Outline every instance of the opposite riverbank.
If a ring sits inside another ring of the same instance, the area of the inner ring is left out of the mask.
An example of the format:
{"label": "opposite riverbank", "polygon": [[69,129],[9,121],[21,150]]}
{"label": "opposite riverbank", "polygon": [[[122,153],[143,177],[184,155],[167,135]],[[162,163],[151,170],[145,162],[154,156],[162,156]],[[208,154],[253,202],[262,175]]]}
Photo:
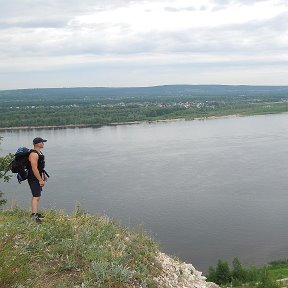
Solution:
{"label": "opposite riverbank", "polygon": [[[131,125],[141,124],[146,123],[160,123],[173,122],[184,121],[207,120],[220,119],[240,117],[245,117],[259,115],[268,115],[266,114],[249,114],[245,115],[237,114],[229,114],[229,115],[201,117],[191,118],[192,119],[186,118],[177,118],[169,119],[149,120],[137,121],[117,122],[109,123],[101,125],[97,124],[93,125],[89,124],[90,125],[80,124],[58,125],[48,125],[40,126],[8,127],[0,127],[0,131],[15,131],[19,130],[50,129],[61,129],[88,128],[99,128],[105,126]],[[288,113],[288,112],[284,112],[280,113],[273,113],[274,114],[283,114]]]}
{"label": "opposite riverbank", "polygon": [[203,120],[207,119],[211,119],[224,118],[240,116],[241,115],[228,115],[230,116],[213,117],[215,116],[201,118],[189,119],[178,118],[172,119],[154,120],[148,121],[150,120],[137,121],[119,122],[107,124],[99,125],[90,125],[92,124],[86,125],[82,124],[68,125],[56,125],[36,126],[14,127],[7,127],[1,128],[0,126],[0,131],[13,131],[22,130],[43,129],[60,129],[87,128],[91,127],[95,128],[99,128],[105,126],[109,126],[128,125],[132,125],[146,123],[155,123],[183,121]]}
{"label": "opposite riverbank", "polygon": [[172,85],[146,88],[108,89],[96,87],[89,89],[84,88],[60,89],[34,89],[7,91],[0,91],[0,126],[5,129],[22,127],[28,129],[40,128],[49,128],[86,127],[92,126],[96,127],[106,125],[113,125],[160,121],[174,121],[178,119],[192,120],[200,118],[219,117],[233,115],[255,115],[288,112],[287,87],[273,87],[210,85]]}

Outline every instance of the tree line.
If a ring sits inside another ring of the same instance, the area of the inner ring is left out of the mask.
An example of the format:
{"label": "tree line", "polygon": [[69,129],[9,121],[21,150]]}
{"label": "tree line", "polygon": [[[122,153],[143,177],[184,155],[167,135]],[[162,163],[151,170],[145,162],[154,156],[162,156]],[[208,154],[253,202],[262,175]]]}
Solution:
{"label": "tree line", "polygon": [[227,102],[211,102],[189,103],[185,105],[181,102],[170,104],[164,102],[158,103],[133,103],[122,105],[106,105],[84,104],[76,105],[72,102],[71,105],[29,106],[12,106],[0,107],[0,128],[34,126],[43,126],[82,125],[102,125],[121,122],[146,121],[160,120],[177,118],[190,119],[214,116],[221,116],[234,114],[247,115],[288,112],[288,102],[257,102],[251,103],[243,102],[225,103]]}
{"label": "tree line", "polygon": [[[207,277],[207,281],[213,282],[223,287],[242,287],[271,288],[280,288],[280,286],[272,275],[268,266],[257,268],[253,266],[246,268],[242,265],[237,257],[235,257],[232,262],[232,267],[230,267],[227,261],[223,260],[218,260],[216,267],[210,266],[208,272]],[[273,261],[270,265],[271,267],[279,265],[279,263],[273,263]],[[287,268],[287,262],[281,264]]]}

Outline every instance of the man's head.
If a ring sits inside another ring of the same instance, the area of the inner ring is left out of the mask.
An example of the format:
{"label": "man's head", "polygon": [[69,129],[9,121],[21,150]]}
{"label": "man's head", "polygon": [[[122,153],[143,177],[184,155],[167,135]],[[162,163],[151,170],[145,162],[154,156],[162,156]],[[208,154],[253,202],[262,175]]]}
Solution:
{"label": "man's head", "polygon": [[42,147],[44,146],[44,142],[46,142],[48,141],[40,137],[37,137],[33,139],[33,143],[35,147],[43,148]]}

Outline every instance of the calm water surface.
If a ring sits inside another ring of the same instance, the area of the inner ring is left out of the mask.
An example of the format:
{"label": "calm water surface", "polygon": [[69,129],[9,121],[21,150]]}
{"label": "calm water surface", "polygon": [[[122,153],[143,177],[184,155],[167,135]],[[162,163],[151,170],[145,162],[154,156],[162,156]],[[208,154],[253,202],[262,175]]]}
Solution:
{"label": "calm water surface", "polygon": [[[219,258],[231,261],[235,255],[245,264],[262,264],[272,260],[288,257],[288,114],[275,115],[195,121],[185,121],[96,128],[40,130],[1,132],[4,137],[0,153],[15,152],[20,145],[31,147],[31,140],[38,135],[48,139],[44,151],[47,161],[47,170],[51,176],[42,198],[42,207],[63,209],[69,213],[74,211],[75,203],[80,201],[82,208],[92,213],[104,213],[113,218],[117,218],[123,223],[134,227],[140,223],[161,244],[162,250],[193,264],[197,268],[206,272],[209,265],[215,265]],[[1,184],[1,188],[5,193],[10,203],[16,200],[20,206],[26,208],[30,207],[30,194],[27,183],[19,185],[15,179],[9,184]]]}

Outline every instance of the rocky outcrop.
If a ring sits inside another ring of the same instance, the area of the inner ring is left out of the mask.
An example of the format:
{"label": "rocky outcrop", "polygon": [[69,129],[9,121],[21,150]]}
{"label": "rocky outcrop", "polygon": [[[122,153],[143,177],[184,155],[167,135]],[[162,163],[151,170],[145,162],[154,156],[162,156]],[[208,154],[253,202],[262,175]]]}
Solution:
{"label": "rocky outcrop", "polygon": [[167,255],[159,252],[157,255],[157,266],[162,268],[162,273],[158,277],[154,279],[158,284],[158,287],[165,288],[219,288],[219,286],[215,284],[210,282],[206,282],[206,277],[202,276],[202,272],[197,271],[191,264],[188,264],[175,260]]}

